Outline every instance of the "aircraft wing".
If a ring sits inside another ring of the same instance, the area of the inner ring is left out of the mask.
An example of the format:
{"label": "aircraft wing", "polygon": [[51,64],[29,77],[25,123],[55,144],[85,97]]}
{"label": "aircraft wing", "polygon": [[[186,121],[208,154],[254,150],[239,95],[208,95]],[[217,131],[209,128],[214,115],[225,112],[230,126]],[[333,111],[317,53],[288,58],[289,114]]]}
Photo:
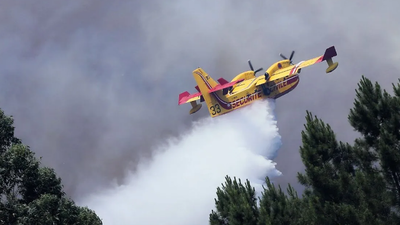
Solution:
{"label": "aircraft wing", "polygon": [[[301,64],[308,61],[316,60],[314,59],[310,59],[312,60],[303,61],[295,65],[293,65],[277,70],[272,74],[270,76],[270,80],[273,80],[288,76],[289,75],[290,75],[297,72],[299,68],[301,68],[306,67]],[[264,84],[267,82],[265,79],[259,79],[255,84],[256,86]],[[316,63],[314,62],[315,63],[311,63],[310,62],[308,66]],[[318,58],[320,57],[315,57]],[[300,67],[301,65],[302,67]]]}
{"label": "aircraft wing", "polygon": [[[331,58],[337,55],[336,51],[334,46],[331,47],[326,49],[325,54],[320,56],[304,61],[302,61],[294,65],[277,70],[272,74],[270,75],[270,79],[278,79],[298,72],[299,69],[310,66],[323,61]],[[260,79],[256,84],[256,85],[260,85],[266,83],[266,79]]]}
{"label": "aircraft wing", "polygon": [[179,105],[192,102],[198,100],[200,100],[201,96],[201,93],[199,92],[194,94],[190,94],[190,93],[186,91],[180,94],[179,95],[178,105]]}
{"label": "aircraft wing", "polygon": [[229,83],[225,83],[227,82],[221,78],[217,81],[224,84],[219,84],[213,88],[209,90],[209,93],[215,92],[221,90],[231,87],[237,83],[241,82],[245,79],[240,79]]}
{"label": "aircraft wing", "polygon": [[[187,91],[184,92],[180,94],[179,95],[178,105],[179,105],[192,102],[195,101],[200,100],[200,102],[204,101],[204,98],[203,100],[202,95],[198,86],[195,87],[198,92],[194,94],[191,94]],[[209,93],[215,92],[216,91],[225,89],[230,87],[237,83],[241,82],[245,79],[242,79],[228,83],[229,82],[222,78],[221,78],[217,80],[221,83],[209,90]]]}

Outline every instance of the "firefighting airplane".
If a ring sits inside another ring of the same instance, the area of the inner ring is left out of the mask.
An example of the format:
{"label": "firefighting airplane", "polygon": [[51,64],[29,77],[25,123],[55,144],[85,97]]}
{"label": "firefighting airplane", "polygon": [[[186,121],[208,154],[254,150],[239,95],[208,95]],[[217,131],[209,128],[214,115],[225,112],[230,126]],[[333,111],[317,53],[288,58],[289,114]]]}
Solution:
{"label": "firefighting airplane", "polygon": [[218,83],[207,74],[203,69],[199,68],[195,69],[192,73],[197,84],[196,88],[198,92],[193,95],[186,91],[179,95],[178,105],[187,103],[191,103],[192,108],[189,112],[191,115],[201,109],[202,104],[197,104],[197,101],[201,102],[205,101],[211,117],[219,116],[248,105],[257,100],[265,98],[271,98],[276,99],[292,91],[299,84],[299,75],[302,68],[324,61],[329,65],[325,73],[329,73],[337,68],[339,62],[333,62],[332,57],[337,56],[336,47],[332,46],[327,48],[325,54],[293,65],[292,60],[294,53],[293,50],[288,60],[283,54],[279,55],[284,59],[275,63],[267,69],[263,76],[256,77],[255,74],[263,69],[254,70],[250,60],[248,62],[251,70],[239,74],[229,82],[223,78],[219,78]]}

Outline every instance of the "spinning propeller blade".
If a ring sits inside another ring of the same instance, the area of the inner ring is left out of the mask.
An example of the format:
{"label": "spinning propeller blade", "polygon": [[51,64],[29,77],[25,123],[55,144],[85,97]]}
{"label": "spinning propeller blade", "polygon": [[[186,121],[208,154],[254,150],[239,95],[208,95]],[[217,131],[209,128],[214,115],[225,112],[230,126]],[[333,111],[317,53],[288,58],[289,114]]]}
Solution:
{"label": "spinning propeller blade", "polygon": [[281,53],[279,55],[284,59],[288,59]]}
{"label": "spinning propeller blade", "polygon": [[[289,58],[291,65],[292,63],[292,59],[294,55],[295,51],[292,51],[290,56]],[[282,53],[278,54],[284,59],[287,59],[287,57],[285,57]]]}
{"label": "spinning propeller blade", "polygon": [[295,52],[296,51],[292,51],[291,55],[290,56],[289,60],[292,61],[293,56]]}
{"label": "spinning propeller blade", "polygon": [[249,64],[251,70],[254,71],[254,75],[258,72],[262,70],[264,69],[262,68],[260,68],[255,71],[254,70],[253,66],[252,65],[250,60],[248,60],[248,64]]}
{"label": "spinning propeller blade", "polygon": [[248,60],[248,63],[252,71],[254,71],[253,67],[250,60]]}
{"label": "spinning propeller blade", "polygon": [[263,69],[264,68],[260,68],[253,73],[255,74]]}

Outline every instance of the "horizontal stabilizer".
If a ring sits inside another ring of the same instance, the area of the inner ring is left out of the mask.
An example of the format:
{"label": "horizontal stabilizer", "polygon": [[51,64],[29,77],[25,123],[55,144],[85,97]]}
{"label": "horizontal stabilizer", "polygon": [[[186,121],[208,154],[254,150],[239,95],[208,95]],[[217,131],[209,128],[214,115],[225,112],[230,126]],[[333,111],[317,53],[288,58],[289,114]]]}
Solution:
{"label": "horizontal stabilizer", "polygon": [[199,99],[200,99],[201,93],[199,92],[194,94],[190,94],[190,93],[186,91],[184,92],[180,94],[179,93],[179,98],[178,105],[179,105],[190,102],[195,101]]}
{"label": "horizontal stabilizer", "polygon": [[[241,82],[245,79],[239,79],[241,80],[237,80],[229,83],[223,84],[224,85],[219,84],[213,88],[209,90],[209,93],[215,92],[223,89],[228,88],[236,84],[237,83]],[[219,78],[218,82],[220,80]]]}

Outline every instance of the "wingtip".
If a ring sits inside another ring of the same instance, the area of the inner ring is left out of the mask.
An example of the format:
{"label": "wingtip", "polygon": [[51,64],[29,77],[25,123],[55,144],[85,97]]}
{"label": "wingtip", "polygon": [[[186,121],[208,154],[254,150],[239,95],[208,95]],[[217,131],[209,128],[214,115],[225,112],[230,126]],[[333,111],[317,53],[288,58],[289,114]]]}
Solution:
{"label": "wingtip", "polygon": [[181,102],[183,98],[184,98],[190,95],[191,94],[187,91],[180,93],[179,96],[178,101],[178,105],[183,104]]}

